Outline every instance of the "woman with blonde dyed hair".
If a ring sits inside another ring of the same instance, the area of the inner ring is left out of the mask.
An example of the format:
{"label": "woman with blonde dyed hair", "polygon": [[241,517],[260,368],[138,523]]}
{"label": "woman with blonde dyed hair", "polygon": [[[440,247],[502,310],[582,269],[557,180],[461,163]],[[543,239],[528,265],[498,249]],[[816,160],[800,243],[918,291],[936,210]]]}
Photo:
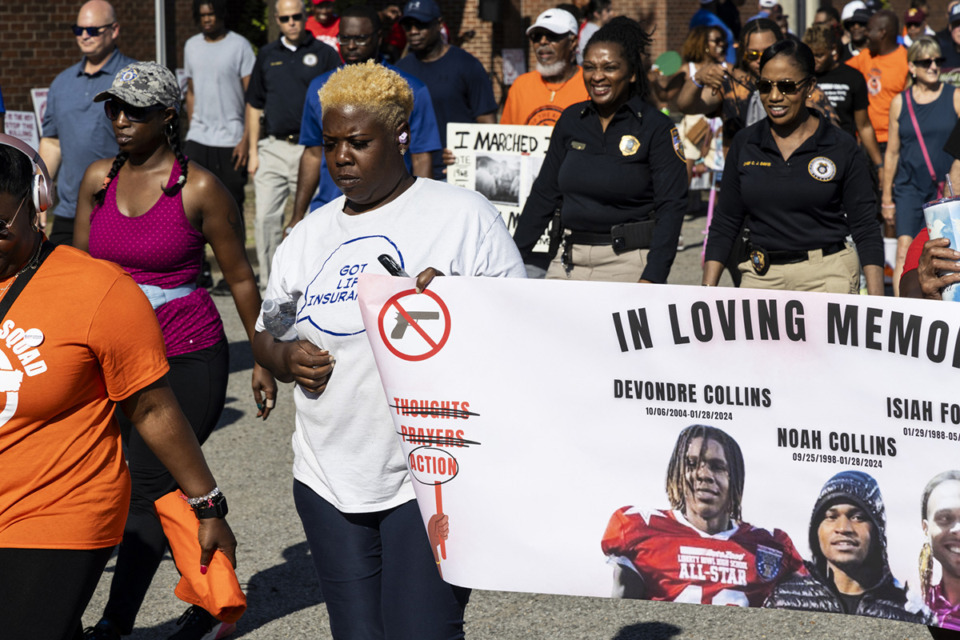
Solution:
{"label": "woman with blonde dyed hair", "polygon": [[922,205],[942,195],[942,183],[950,169],[953,159],[943,148],[960,113],[960,92],[939,80],[944,60],[937,40],[923,35],[910,46],[907,55],[909,75],[906,90],[892,99],[890,107],[888,139],[884,163],[881,207],[885,222],[895,224],[897,239],[896,265],[893,276],[894,292],[899,296],[899,283],[908,249],[914,237],[925,227]]}
{"label": "woman with blonde dyed hair", "polygon": [[[418,274],[416,285],[421,292],[437,274],[523,277],[524,269],[515,246],[495,208],[478,193],[409,174],[402,159],[410,144],[408,117],[414,102],[409,88],[399,75],[374,62],[344,66],[320,90],[325,161],[331,177],[345,195],[306,216],[277,249],[265,297],[297,299],[296,340],[281,343],[266,333],[261,319],[253,346],[257,361],[284,382],[297,382],[294,394],[297,416],[294,437],[294,497],[321,584],[334,638],[414,638],[421,640],[463,638],[463,612],[470,591],[444,583],[438,571],[443,560],[438,549],[452,524],[442,512],[432,516],[426,533],[356,301],[357,281],[359,273],[388,273],[377,258],[386,253],[405,271]],[[431,446],[446,447],[455,444],[442,439]],[[447,551],[455,549],[455,533]]]}

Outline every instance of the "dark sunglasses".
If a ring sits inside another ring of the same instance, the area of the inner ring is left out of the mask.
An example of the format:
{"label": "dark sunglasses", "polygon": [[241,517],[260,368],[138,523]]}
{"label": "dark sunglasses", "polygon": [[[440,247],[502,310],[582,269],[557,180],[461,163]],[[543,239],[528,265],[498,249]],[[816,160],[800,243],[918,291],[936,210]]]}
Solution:
{"label": "dark sunglasses", "polygon": [[757,50],[749,49],[744,52],[743,59],[746,61],[752,62],[758,60],[763,54],[764,50]]}
{"label": "dark sunglasses", "polygon": [[124,113],[128,121],[135,123],[144,123],[154,113],[164,110],[166,108],[162,105],[154,105],[147,107],[139,107],[112,100],[108,100],[104,102],[104,111],[109,120],[114,121],[118,118],[121,112]]}
{"label": "dark sunglasses", "polygon": [[94,27],[81,27],[75,24],[71,28],[75,36],[79,37],[85,33],[89,37],[96,37],[102,34],[106,30],[117,23],[111,23],[105,25]]}
{"label": "dark sunglasses", "polygon": [[808,81],[809,77],[798,82],[793,80],[784,80],[774,81],[761,79],[756,82],[757,91],[761,94],[769,94],[775,86],[782,95],[792,95],[797,93],[802,85]]}
{"label": "dark sunglasses", "polygon": [[528,37],[534,43],[539,43],[544,36],[547,40],[552,43],[558,42],[568,37],[571,34],[557,34],[553,32],[545,30],[538,30],[530,33]]}
{"label": "dark sunglasses", "polygon": [[931,58],[919,60],[916,60],[912,63],[919,68],[928,69],[935,63],[938,68],[942,68],[946,60],[946,57],[934,57],[936,58]]}
{"label": "dark sunglasses", "polygon": [[278,20],[285,25],[288,21],[292,20],[295,22],[301,22],[304,18],[304,13],[297,13],[290,15],[278,16]]}

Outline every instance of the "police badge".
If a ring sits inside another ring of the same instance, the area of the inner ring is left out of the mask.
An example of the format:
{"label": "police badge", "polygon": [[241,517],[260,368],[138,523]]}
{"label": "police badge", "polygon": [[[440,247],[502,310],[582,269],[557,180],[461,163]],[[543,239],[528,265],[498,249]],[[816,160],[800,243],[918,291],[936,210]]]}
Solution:
{"label": "police badge", "polygon": [[753,246],[749,253],[749,257],[752,267],[757,274],[757,275],[762,276],[768,272],[770,265],[767,253],[762,247]]}
{"label": "police badge", "polygon": [[779,574],[783,555],[782,551],[761,545],[757,545],[756,556],[756,570],[760,579],[765,582],[769,582],[775,579]]}
{"label": "police badge", "polygon": [[631,135],[623,135],[619,143],[619,149],[623,156],[631,156],[637,153],[640,147],[640,143],[638,139]]}

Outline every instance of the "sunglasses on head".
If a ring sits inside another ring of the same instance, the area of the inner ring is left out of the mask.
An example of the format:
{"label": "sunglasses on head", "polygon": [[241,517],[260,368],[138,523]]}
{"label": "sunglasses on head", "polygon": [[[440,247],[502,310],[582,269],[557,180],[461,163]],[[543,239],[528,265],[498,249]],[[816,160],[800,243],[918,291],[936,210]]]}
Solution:
{"label": "sunglasses on head", "polygon": [[282,23],[285,24],[291,20],[295,22],[301,22],[304,18],[304,13],[297,13],[290,15],[278,16],[278,20]]}
{"label": "sunglasses on head", "polygon": [[164,105],[154,105],[147,107],[139,107],[120,102],[113,100],[108,100],[104,102],[104,110],[109,120],[114,121],[118,118],[121,112],[124,113],[128,121],[135,123],[141,123],[146,121],[152,114],[165,109]]}
{"label": "sunglasses on head", "polygon": [[920,60],[916,60],[912,63],[919,68],[928,69],[935,63],[938,68],[942,68],[942,67],[946,60],[946,58],[941,56],[942,57],[929,58]]}
{"label": "sunglasses on head", "polygon": [[763,79],[757,80],[756,85],[757,89],[760,94],[769,94],[775,86],[782,95],[792,95],[797,93],[802,85],[809,79],[805,78],[799,82],[792,80],[784,80],[774,81]]}
{"label": "sunglasses on head", "polygon": [[96,37],[102,34],[106,30],[114,25],[116,23],[112,23],[94,27],[82,27],[75,24],[70,27],[76,37],[81,37],[84,33],[89,37]]}
{"label": "sunglasses on head", "polygon": [[568,37],[569,34],[557,34],[553,32],[545,30],[538,30],[530,33],[529,38],[531,42],[536,43],[540,42],[543,37],[546,37],[549,42],[558,42]]}

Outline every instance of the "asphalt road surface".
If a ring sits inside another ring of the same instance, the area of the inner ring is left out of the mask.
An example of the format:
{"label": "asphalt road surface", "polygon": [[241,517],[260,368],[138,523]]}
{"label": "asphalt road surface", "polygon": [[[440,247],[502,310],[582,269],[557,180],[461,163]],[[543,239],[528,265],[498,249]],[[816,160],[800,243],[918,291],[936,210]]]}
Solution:
{"label": "asphalt road surface", "polygon": [[[278,405],[267,422],[258,421],[250,387],[252,357],[230,297],[216,298],[230,339],[231,373],[226,407],[219,425],[204,447],[205,454],[230,503],[229,521],[239,541],[237,574],[247,593],[249,608],[232,637],[258,639],[331,638],[326,613],[292,497],[292,454],[290,442],[294,421],[291,387],[282,384]],[[918,640],[931,638],[925,627],[850,616],[805,614],[799,613],[534,594],[474,591],[466,613],[466,635],[473,640],[515,639],[586,640],[736,640],[783,639]],[[177,630],[176,621],[187,606],[173,595],[178,575],[169,555],[163,562],[144,603],[131,638],[141,640],[164,639]],[[669,283],[699,286],[703,217],[686,223],[683,232],[686,249],[678,254]],[[105,603],[114,563],[112,559],[84,616],[86,626],[96,623]]]}

